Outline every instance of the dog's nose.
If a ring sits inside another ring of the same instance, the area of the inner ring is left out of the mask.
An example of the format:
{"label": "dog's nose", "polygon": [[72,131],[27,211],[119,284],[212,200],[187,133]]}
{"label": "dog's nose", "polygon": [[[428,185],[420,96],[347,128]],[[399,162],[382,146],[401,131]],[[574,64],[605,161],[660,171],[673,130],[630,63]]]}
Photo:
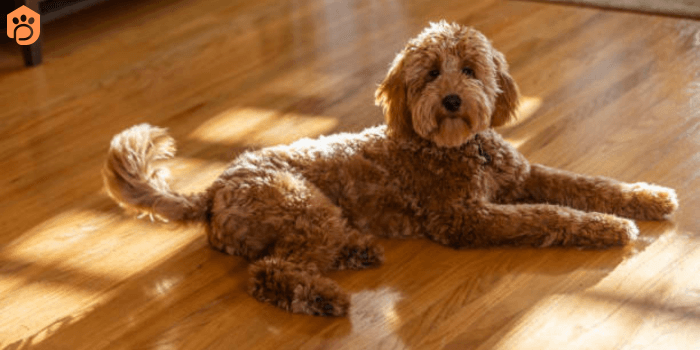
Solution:
{"label": "dog's nose", "polygon": [[461,99],[458,95],[452,94],[447,96],[442,100],[443,107],[444,106],[448,111],[452,112],[456,112],[459,108],[461,104]]}

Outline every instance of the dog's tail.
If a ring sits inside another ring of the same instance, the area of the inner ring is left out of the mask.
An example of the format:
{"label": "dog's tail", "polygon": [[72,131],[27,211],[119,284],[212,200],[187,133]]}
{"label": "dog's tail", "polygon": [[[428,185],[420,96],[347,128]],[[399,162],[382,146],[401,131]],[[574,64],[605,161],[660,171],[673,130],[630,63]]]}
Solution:
{"label": "dog's tail", "polygon": [[159,218],[167,221],[184,222],[205,220],[211,203],[209,196],[206,192],[187,195],[179,194],[171,191],[167,182],[168,170],[163,167],[156,167],[152,164],[158,160],[172,158],[175,152],[174,141],[167,133],[165,129],[152,126],[148,124],[140,124],[123,131],[112,139],[107,159],[102,172],[104,181],[108,194],[123,207],[141,214]]}

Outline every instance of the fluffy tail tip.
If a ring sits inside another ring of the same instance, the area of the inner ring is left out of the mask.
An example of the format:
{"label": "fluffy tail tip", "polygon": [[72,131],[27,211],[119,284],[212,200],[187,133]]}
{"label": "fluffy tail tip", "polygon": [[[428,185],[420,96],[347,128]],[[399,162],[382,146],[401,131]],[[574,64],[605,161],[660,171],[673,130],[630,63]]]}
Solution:
{"label": "fluffy tail tip", "polygon": [[107,158],[102,173],[107,192],[119,205],[131,211],[144,215],[154,216],[166,220],[182,220],[186,214],[182,211],[187,207],[191,208],[192,204],[186,197],[172,193],[166,180],[169,174],[166,168],[153,166],[153,162],[174,157],[175,145],[174,141],[167,133],[166,129],[144,123],[132,127],[114,136],[111,142]]}

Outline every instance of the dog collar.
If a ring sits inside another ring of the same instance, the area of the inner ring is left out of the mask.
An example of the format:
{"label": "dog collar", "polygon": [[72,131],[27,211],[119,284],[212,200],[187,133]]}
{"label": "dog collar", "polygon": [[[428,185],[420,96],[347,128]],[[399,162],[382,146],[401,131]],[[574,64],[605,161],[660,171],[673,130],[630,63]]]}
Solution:
{"label": "dog collar", "polygon": [[479,157],[483,158],[483,159],[482,165],[487,165],[491,163],[492,159],[490,155],[484,151],[482,146],[481,139],[477,133],[475,136],[475,140],[477,144]]}

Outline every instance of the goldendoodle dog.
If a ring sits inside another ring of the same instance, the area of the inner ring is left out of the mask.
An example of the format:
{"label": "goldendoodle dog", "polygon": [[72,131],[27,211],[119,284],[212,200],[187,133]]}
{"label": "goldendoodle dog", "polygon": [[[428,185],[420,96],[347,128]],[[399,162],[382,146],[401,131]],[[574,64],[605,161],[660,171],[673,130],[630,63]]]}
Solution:
{"label": "goldendoodle dog", "polygon": [[483,34],[470,27],[442,22],[432,24],[410,41],[394,60],[387,75],[376,91],[376,104],[382,105],[387,123],[356,133],[345,133],[242,153],[213,184],[202,193],[182,194],[172,191],[166,182],[165,169],[154,166],[154,162],[174,155],[174,142],[163,129],[143,123],[114,136],[103,173],[108,193],[123,207],[174,222],[203,222],[212,247],[251,260],[249,292],[256,298],[292,312],[319,315],[345,315],[349,306],[349,295],[323,273],[335,269],[363,269],[383,263],[383,250],[374,237],[423,237],[454,248],[511,245],[544,247],[553,245],[594,248],[628,244],[639,232],[633,220],[663,220],[679,206],[673,189],[643,183],[629,184],[602,177],[585,176],[530,163],[513,147],[506,142],[492,129],[514,119],[520,95],[503,56]]}

